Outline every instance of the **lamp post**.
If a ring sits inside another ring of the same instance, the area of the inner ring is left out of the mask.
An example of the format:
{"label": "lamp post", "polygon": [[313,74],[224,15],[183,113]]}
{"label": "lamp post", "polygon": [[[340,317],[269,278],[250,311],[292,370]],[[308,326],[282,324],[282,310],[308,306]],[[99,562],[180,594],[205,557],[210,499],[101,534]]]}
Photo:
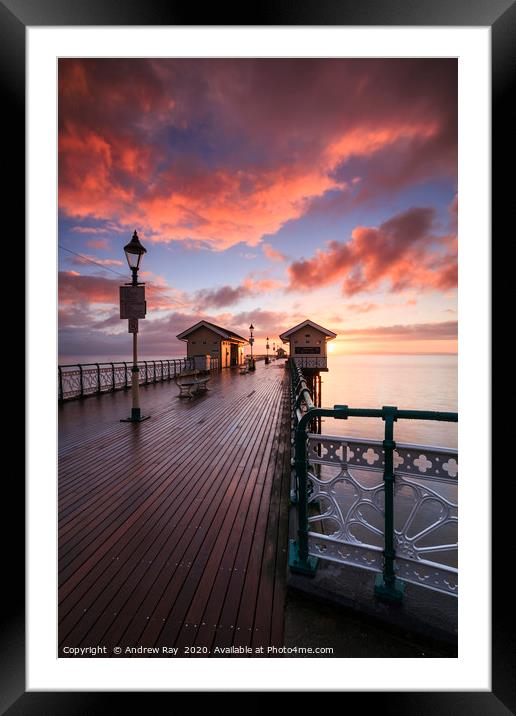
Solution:
{"label": "lamp post", "polygon": [[268,354],[269,348],[269,337],[267,337],[266,340],[266,353],[265,364],[269,365],[269,358]]}
{"label": "lamp post", "polygon": [[253,350],[254,338],[253,334],[254,326],[251,324],[249,327],[250,335],[249,342],[251,351],[250,360],[249,370],[255,371],[255,363],[253,355]]}
{"label": "lamp post", "polygon": [[276,345],[274,341],[273,344],[273,360],[276,360]]}
{"label": "lamp post", "polygon": [[146,250],[139,240],[136,230],[135,230],[130,242],[123,247],[132,276],[131,283],[120,287],[120,318],[128,318],[129,324],[128,331],[133,334],[133,362],[131,370],[131,385],[132,401],[131,416],[122,420],[122,422],[140,422],[150,417],[141,415],[139,400],[139,386],[138,345],[137,341],[138,329],[138,318],[145,318],[146,306],[144,284],[138,284],[138,272],[142,258]]}

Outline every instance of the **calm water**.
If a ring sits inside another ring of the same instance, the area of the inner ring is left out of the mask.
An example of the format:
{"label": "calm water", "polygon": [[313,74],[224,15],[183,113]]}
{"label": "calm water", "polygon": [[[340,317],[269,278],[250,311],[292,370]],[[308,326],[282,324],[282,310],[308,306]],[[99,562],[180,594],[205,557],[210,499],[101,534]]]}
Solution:
{"label": "calm water", "polygon": [[[406,409],[420,409],[457,412],[457,356],[360,355],[330,356],[328,360],[329,373],[322,373],[322,405],[330,408],[336,403],[347,404],[351,407],[377,407],[392,405]],[[457,448],[457,424],[402,420],[395,424],[395,437],[396,441]],[[427,500],[417,513],[413,514],[413,496],[403,488],[395,497],[395,528],[401,531],[412,513],[410,532],[413,536],[438,521],[442,511],[441,505],[434,500]],[[355,418],[344,421],[326,419],[322,426],[323,433],[383,439],[383,424],[381,420]],[[439,526],[415,543],[418,548],[439,545],[453,545],[457,539],[457,524]],[[441,546],[438,550],[425,553],[425,559],[454,567],[458,566],[456,548],[443,551]],[[457,500],[457,486],[427,480],[420,482],[455,504]],[[361,525],[355,525],[352,531],[357,540],[379,547],[383,545],[382,537]],[[347,484],[336,484],[336,496],[342,511],[345,515],[356,497]],[[382,475],[354,469],[353,474],[360,483],[370,488],[382,481]],[[362,508],[363,516],[374,527],[383,532],[383,516],[375,510]],[[324,466],[322,472],[328,471],[327,478],[332,477],[331,468]],[[324,532],[331,534],[331,525],[325,524]]]}
{"label": "calm water", "polygon": [[[457,411],[457,357],[453,355],[350,355],[334,356],[330,354],[328,361],[329,371],[322,374],[322,403],[326,408],[338,404],[347,404],[351,407],[370,407],[377,408],[383,405],[394,405],[400,408],[443,411]],[[422,421],[400,421],[395,426],[395,439],[401,442],[409,442],[457,448],[457,424]],[[381,420],[352,418],[347,421],[325,419],[322,432],[383,439]],[[60,363],[93,363],[99,360],[98,356],[60,356]],[[103,361],[131,360],[130,355],[113,355]],[[142,359],[163,359],[175,356],[148,356],[142,355]]]}
{"label": "calm water", "polygon": [[[457,411],[457,357],[453,355],[356,355],[334,356],[330,354],[328,361],[329,372],[322,374],[322,403],[324,407],[331,407],[335,404],[344,404],[358,408],[377,408],[387,404],[406,409],[445,411]],[[446,447],[457,448],[457,424],[403,420],[395,424],[395,438],[400,442],[409,442]],[[366,418],[354,418],[346,421],[325,419],[322,429],[323,433],[359,436],[383,439],[383,424],[381,420]]]}

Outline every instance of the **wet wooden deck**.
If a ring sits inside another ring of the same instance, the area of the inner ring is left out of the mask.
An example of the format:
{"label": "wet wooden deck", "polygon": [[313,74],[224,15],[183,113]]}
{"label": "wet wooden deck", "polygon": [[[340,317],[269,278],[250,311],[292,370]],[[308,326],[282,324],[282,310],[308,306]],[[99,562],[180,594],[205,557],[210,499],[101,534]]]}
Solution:
{"label": "wet wooden deck", "polygon": [[241,376],[234,368],[214,375],[208,393],[190,400],[178,399],[178,388],[171,382],[141,388],[142,413],[150,413],[150,419],[138,425],[118,422],[130,412],[130,394],[123,392],[93,397],[59,406],[59,656],[65,656],[64,647],[106,647],[98,656],[113,656],[115,646],[127,657],[126,647],[175,647],[183,658],[187,647],[199,647],[199,656],[217,655],[215,647],[282,645],[286,573],[289,452],[288,409],[283,361],[266,366],[259,362],[255,373]]}

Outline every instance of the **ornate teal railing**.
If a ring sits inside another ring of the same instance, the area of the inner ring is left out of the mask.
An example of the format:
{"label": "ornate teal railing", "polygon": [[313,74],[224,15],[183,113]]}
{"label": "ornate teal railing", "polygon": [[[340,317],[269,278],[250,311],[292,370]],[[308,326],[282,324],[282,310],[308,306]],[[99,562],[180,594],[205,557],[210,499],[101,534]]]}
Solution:
{"label": "ornate teal railing", "polygon": [[[450,557],[457,548],[456,539],[435,544],[436,535],[457,530],[457,505],[450,494],[440,494],[432,484],[440,484],[444,493],[456,492],[458,469],[457,450],[395,443],[394,438],[394,423],[402,419],[458,422],[458,413],[398,409],[392,405],[378,409],[359,409],[337,404],[333,409],[315,407],[307,384],[299,365],[290,360],[294,461],[292,501],[297,510],[297,538],[290,543],[289,565],[293,572],[314,575],[319,557],[377,572],[375,591],[378,597],[391,601],[401,601],[406,581],[449,594],[457,594],[457,568],[435,557],[444,554]],[[322,416],[343,420],[353,417],[382,419],[385,424],[383,441],[309,433],[315,418]],[[395,496],[405,510],[404,520],[395,526]],[[342,493],[347,490],[351,495],[345,507]],[[381,482],[371,483],[379,472]],[[309,514],[310,506],[319,508]],[[433,511],[438,517],[427,517]],[[366,481],[357,474],[368,476]],[[318,522],[319,530],[312,529]]]}
{"label": "ornate teal railing", "polygon": [[[105,362],[82,364],[64,364],[58,366],[58,396],[61,401],[101,394],[131,387],[131,362],[117,362]],[[139,381],[141,385],[146,385],[175,379],[182,371],[195,369],[194,358],[173,358],[160,360],[142,360],[138,362],[139,369]],[[218,370],[218,358],[211,358],[210,370]]]}

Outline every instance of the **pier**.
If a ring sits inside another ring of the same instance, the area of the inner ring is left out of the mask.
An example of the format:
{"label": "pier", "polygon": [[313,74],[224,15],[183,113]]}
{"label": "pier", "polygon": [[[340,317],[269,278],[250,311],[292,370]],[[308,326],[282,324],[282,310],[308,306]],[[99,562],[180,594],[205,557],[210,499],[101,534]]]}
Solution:
{"label": "pier", "polygon": [[103,645],[111,657],[115,648],[178,647],[181,651],[193,647],[197,656],[219,647],[282,645],[287,566],[289,481],[290,477],[288,377],[281,360],[241,377],[235,368],[213,374],[206,397],[180,401],[174,383],[152,383],[142,389],[142,403],[151,418],[137,426],[118,422],[127,409],[128,394],[122,391],[60,405],[59,419],[59,656],[67,655],[63,648]]}
{"label": "pier", "polygon": [[[304,354],[289,360],[257,361],[256,370],[243,372],[238,365],[220,370],[218,360],[200,372],[209,389],[182,400],[176,381],[194,369],[198,358],[145,361],[139,375],[143,405],[149,420],[131,425],[119,421],[126,411],[130,378],[124,363],[60,368],[59,443],[59,654],[77,656],[95,645],[95,656],[274,656],[269,647],[296,646],[309,635],[308,644],[339,644],[345,634],[344,657],[361,653],[361,638],[350,639],[358,615],[446,642],[453,650],[457,626],[457,516],[458,452],[452,449],[396,443],[394,426],[398,420],[457,421],[457,413],[400,410],[392,406],[365,409],[340,405],[323,409],[319,370],[327,371],[326,355],[307,358]],[[323,416],[345,421],[359,416],[379,420],[385,425],[384,441],[328,434],[321,430]],[[392,644],[390,633],[381,633],[368,656],[385,653],[385,642]],[[389,648],[392,655],[420,655],[411,643]],[[329,602],[348,611],[328,619]],[[420,654],[449,655],[433,648],[426,643]]]}

